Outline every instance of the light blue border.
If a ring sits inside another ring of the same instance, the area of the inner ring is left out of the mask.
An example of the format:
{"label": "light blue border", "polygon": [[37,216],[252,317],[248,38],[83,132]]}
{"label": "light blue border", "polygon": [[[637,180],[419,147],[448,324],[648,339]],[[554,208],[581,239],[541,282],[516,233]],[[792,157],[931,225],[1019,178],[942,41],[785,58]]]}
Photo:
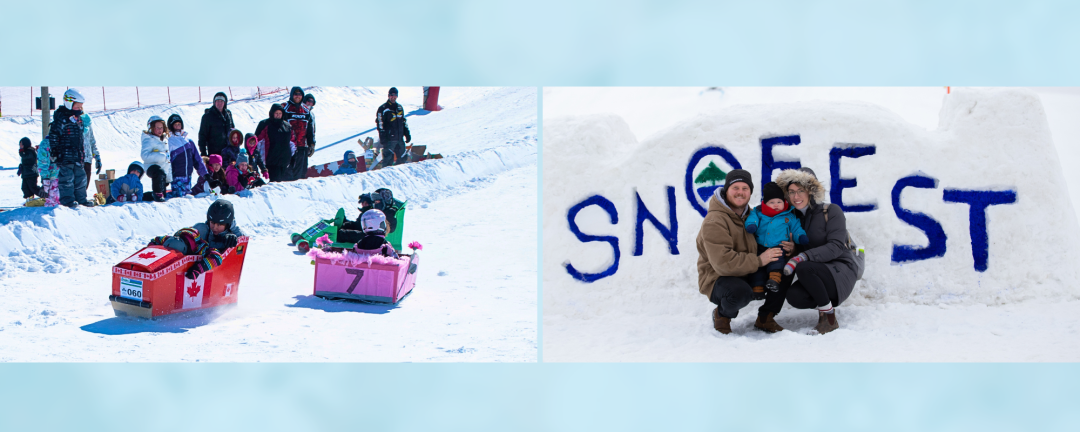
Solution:
{"label": "light blue border", "polygon": [[[479,1],[319,2],[227,2],[202,0],[161,4],[49,1],[47,11],[28,1],[3,5],[0,85],[296,85],[496,85],[581,86],[604,85],[937,85],[1080,86],[1080,27],[1074,24],[1077,2],[893,1],[648,2],[640,1],[515,3]],[[1072,430],[1079,423],[1074,405],[1079,371],[1076,364],[632,364],[328,364],[230,365],[4,364],[0,366],[0,430],[213,429],[542,430]],[[38,37],[42,14],[50,31]]]}

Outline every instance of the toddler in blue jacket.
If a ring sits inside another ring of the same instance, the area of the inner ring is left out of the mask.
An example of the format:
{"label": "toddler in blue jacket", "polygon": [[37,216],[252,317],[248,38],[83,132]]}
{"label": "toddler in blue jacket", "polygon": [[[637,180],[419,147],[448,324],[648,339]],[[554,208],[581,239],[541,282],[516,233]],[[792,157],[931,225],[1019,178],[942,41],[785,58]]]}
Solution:
{"label": "toddler in blue jacket", "polygon": [[[789,204],[784,198],[784,192],[775,182],[769,182],[763,186],[763,204],[754,208],[745,222],[746,230],[750,233],[754,234],[760,249],[776,247],[783,241],[792,241],[798,244],[804,244],[808,242],[806,233],[801,226],[801,222],[792,212]],[[751,276],[753,294],[755,299],[763,299],[765,295],[765,289],[774,292],[778,291],[781,278],[781,272],[787,261],[786,254],[779,259],[761,268]]]}

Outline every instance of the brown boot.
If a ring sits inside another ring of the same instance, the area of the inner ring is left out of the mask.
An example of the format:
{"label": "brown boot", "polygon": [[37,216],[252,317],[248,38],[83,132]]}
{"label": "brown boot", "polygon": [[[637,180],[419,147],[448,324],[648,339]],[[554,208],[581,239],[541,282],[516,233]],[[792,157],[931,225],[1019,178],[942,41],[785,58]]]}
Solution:
{"label": "brown boot", "polygon": [[830,332],[839,328],[838,322],[836,318],[835,308],[832,313],[819,312],[819,320],[815,328],[819,334],[824,334]]}
{"label": "brown boot", "polygon": [[765,288],[762,286],[756,286],[752,288],[752,300],[761,300],[765,299]]}
{"label": "brown boot", "polygon": [[723,334],[730,334],[732,330],[731,329],[730,324],[731,318],[724,317],[720,316],[719,311],[719,307],[714,309],[713,314],[714,329],[719,332]]}
{"label": "brown boot", "polygon": [[774,313],[766,313],[768,314],[758,316],[756,321],[754,327],[769,333],[775,333],[784,330],[774,319]]}

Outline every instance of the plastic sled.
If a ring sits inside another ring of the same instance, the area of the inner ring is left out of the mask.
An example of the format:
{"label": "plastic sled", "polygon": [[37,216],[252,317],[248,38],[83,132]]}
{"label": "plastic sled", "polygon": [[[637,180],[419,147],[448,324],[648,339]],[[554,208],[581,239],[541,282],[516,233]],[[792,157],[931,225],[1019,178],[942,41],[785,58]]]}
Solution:
{"label": "plastic sled", "polygon": [[113,279],[112,294],[109,299],[117,316],[132,316],[150,319],[176,314],[203,311],[213,308],[236,305],[238,297],[238,289],[249,238],[245,236],[238,238],[237,246],[226,251],[221,265],[199,276],[195,280],[185,278],[185,271],[201,257],[192,255],[187,256],[162,246],[147,246],[113,267]]}
{"label": "plastic sled", "polygon": [[314,295],[322,298],[333,299],[343,299],[367,302],[396,304],[412,290],[415,284],[416,272],[420,256],[415,252],[410,255],[402,254],[399,260],[374,255],[369,261],[358,262],[346,259],[332,259],[319,257],[315,259]]}
{"label": "plastic sled", "polygon": [[[311,166],[307,168],[307,178],[333,176],[345,161],[341,160],[319,165]],[[365,172],[368,170],[366,162],[364,157],[361,155],[357,157],[356,170],[357,173]]]}

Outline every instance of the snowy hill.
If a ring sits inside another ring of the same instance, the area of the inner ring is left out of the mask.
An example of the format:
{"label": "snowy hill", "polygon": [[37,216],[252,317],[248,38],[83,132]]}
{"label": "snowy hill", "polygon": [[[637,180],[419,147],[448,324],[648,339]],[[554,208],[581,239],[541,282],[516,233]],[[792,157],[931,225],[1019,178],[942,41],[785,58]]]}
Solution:
{"label": "snowy hill", "polygon": [[[365,173],[267,185],[244,197],[227,196],[236,206],[238,224],[253,238],[241,285],[242,292],[237,310],[220,317],[151,324],[113,317],[108,301],[111,266],[154,237],[203,220],[211,198],[179,198],[160,204],[142,203],[92,208],[25,208],[0,214],[0,291],[6,303],[0,314],[0,360],[304,361],[313,360],[354,361],[533,361],[536,354],[536,91],[532,88],[448,89],[445,110],[407,118],[415,140],[446,157]],[[288,236],[344,207],[350,219],[357,217],[356,195],[386,186],[408,202],[404,238],[426,246],[415,292],[395,308],[325,301],[310,296],[313,267],[288,244]],[[319,147],[369,129],[385,90],[315,87]],[[93,120],[104,160],[126,161],[135,148],[128,136],[149,112],[109,114]],[[272,102],[229,104],[240,130],[250,131]],[[340,159],[340,152],[357,144],[353,138],[315,154],[313,161]],[[177,105],[165,112],[182,112],[189,127],[205,107]],[[504,242],[515,246],[494,256],[461,252],[489,250]],[[0,123],[1,134],[18,135],[25,125]],[[278,334],[271,346],[242,342]],[[151,336],[168,334],[168,343]],[[401,88],[404,96],[417,89]]]}
{"label": "snowy hill", "polygon": [[[1080,292],[1074,282],[1080,275],[1080,261],[1075,254],[1055,253],[1080,240],[1066,184],[1039,98],[1031,91],[954,89],[939,110],[937,129],[926,129],[872,103],[818,101],[732,106],[702,111],[637,140],[630,124],[615,114],[583,114],[545,119],[544,220],[544,299],[545,359],[560,361],[584,360],[877,361],[986,359],[991,360],[1073,360],[1080,358],[1075,319],[1064,325],[1044,313],[1075,309]],[[867,252],[867,275],[840,309],[841,331],[815,340],[802,334],[816,321],[815,312],[786,309],[777,320],[792,331],[772,336],[751,330],[758,302],[751,303],[733,323],[737,334],[717,341],[708,318],[713,306],[697,290],[695,243],[711,184],[694,181],[709,162],[726,171],[741,167],[752,172],[756,187],[751,203],[760,202],[761,185],[783,168],[810,166],[829,191],[825,201],[845,205],[850,233]],[[914,338],[936,349],[912,351],[902,342]],[[994,339],[1031,348],[1001,351]],[[570,266],[594,280],[577,280]],[[619,107],[620,97],[612,96],[608,101]]]}

